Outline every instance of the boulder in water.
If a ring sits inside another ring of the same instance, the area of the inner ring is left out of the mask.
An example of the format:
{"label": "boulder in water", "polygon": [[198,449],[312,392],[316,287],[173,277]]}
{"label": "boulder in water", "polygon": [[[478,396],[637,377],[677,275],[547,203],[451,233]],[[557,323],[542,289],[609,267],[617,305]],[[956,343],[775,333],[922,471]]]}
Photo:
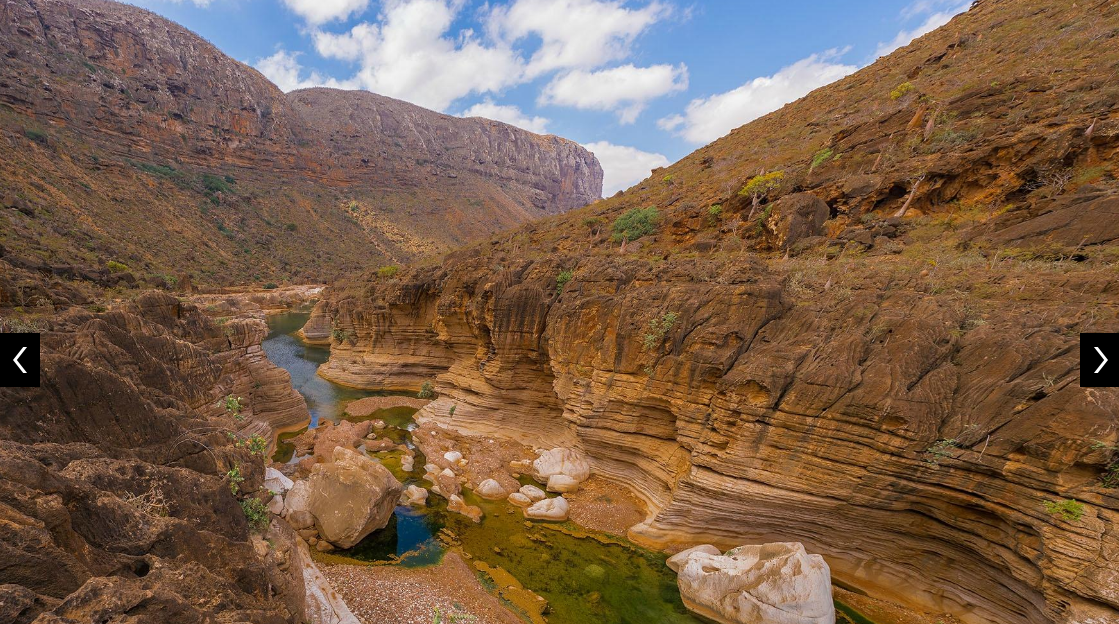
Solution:
{"label": "boulder in water", "polygon": [[508,496],[508,502],[518,507],[527,507],[534,502],[520,492],[514,492]]}
{"label": "boulder in water", "polygon": [[546,493],[538,487],[533,485],[525,485],[520,488],[519,492],[528,498],[532,502],[536,502],[547,498]]}
{"label": "boulder in water", "polygon": [[309,495],[309,511],[314,515],[319,533],[324,539],[341,548],[351,548],[371,532],[386,526],[404,488],[382,464],[348,448],[335,447],[331,463],[315,465],[307,484]]}
{"label": "boulder in water", "polygon": [[722,555],[722,551],[710,544],[703,544],[686,549],[670,557],[666,562],[669,568],[674,572],[679,573],[680,569],[684,564],[692,553],[698,552],[716,556]]}
{"label": "boulder in water", "polygon": [[711,554],[709,549],[693,549],[679,567],[678,584],[683,601],[688,608],[705,617],[731,624],[751,624],[759,621],[768,624],[835,624],[835,614],[831,591],[830,569],[821,556],[807,554],[801,543],[769,543],[771,544],[742,546],[728,551],[725,555]]}
{"label": "boulder in water", "polygon": [[480,507],[471,505],[467,505],[462,497],[458,495],[451,495],[449,498],[448,511],[461,514],[478,523],[482,520],[483,513]]}
{"label": "boulder in water", "polygon": [[400,498],[401,504],[417,507],[421,507],[425,506],[428,495],[428,491],[421,487],[414,485],[409,485],[404,490]]}

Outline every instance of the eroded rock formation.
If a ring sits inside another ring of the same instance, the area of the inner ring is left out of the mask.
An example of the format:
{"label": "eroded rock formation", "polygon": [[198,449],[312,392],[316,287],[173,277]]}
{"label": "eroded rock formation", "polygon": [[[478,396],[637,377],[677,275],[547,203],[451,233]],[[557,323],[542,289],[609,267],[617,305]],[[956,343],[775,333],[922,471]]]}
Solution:
{"label": "eroded rock formation", "polygon": [[74,311],[51,321],[41,334],[41,388],[0,389],[0,526],[0,602],[5,621],[30,622],[37,618],[85,621],[91,618],[192,623],[236,620],[257,622],[302,621],[307,603],[302,573],[295,563],[293,533],[277,522],[265,530],[274,547],[253,535],[226,473],[237,468],[239,493],[250,498],[260,489],[265,474],[261,459],[227,439],[238,425],[220,400],[229,393],[243,395],[247,422],[281,417],[288,409],[273,388],[254,388],[254,379],[270,386],[252,352],[262,334],[250,323],[221,327],[197,308],[166,295],[148,295],[104,313]]}

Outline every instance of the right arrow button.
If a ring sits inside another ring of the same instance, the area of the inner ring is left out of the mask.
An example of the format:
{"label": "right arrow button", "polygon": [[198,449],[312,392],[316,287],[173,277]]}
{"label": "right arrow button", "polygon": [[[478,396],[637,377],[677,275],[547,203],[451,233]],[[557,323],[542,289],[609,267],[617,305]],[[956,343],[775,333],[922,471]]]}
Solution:
{"label": "right arrow button", "polygon": [[1119,334],[1113,333],[1084,333],[1080,335],[1081,340],[1080,349],[1081,376],[1080,387],[1119,387],[1119,366],[1107,366],[1109,359],[1107,353],[1115,354],[1119,352]]}

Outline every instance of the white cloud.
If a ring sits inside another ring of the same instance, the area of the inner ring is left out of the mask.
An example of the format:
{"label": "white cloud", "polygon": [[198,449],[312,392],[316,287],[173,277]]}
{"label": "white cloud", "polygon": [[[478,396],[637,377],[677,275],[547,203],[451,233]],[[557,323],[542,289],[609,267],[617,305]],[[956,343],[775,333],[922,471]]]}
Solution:
{"label": "white cloud", "polygon": [[960,4],[959,0],[916,0],[903,8],[900,14],[903,20],[909,20],[917,16],[935,12],[939,7],[951,4]]}
{"label": "white cloud", "polygon": [[608,197],[619,190],[623,190],[648,177],[652,169],[669,165],[669,160],[663,154],[645,152],[632,147],[615,145],[605,141],[599,141],[582,145],[595,154],[604,170],[603,195]]}
{"label": "white cloud", "polygon": [[289,92],[294,90],[322,86],[347,89],[355,88],[352,83],[338,81],[332,78],[325,77],[313,71],[305,75],[303,69],[298,60],[299,53],[290,53],[282,49],[271,56],[258,60],[253,66],[275,84],[284,92]]}
{"label": "white cloud", "polygon": [[344,20],[367,9],[370,0],[282,0],[287,7],[313,25],[317,25],[336,20]]}
{"label": "white cloud", "polygon": [[462,117],[481,117],[502,122],[539,134],[546,134],[549,120],[539,116],[529,117],[516,106],[510,105],[501,105],[494,103],[492,99],[487,98],[484,102],[475,104],[458,115]]}
{"label": "white cloud", "polygon": [[574,70],[556,77],[544,88],[538,100],[541,105],[553,104],[587,110],[616,110],[623,124],[633,123],[644,109],[646,102],[661,96],[686,89],[688,82],[687,66],[657,65],[641,68],[629,65],[598,71]]}
{"label": "white cloud", "polygon": [[570,68],[593,68],[628,57],[632,41],[649,27],[671,13],[671,8],[662,2],[654,1],[640,8],[627,8],[622,0],[516,0],[511,5],[495,8],[490,15],[488,26],[491,35],[510,44],[529,37],[539,37],[540,46],[528,63],[526,70],[528,78],[534,78],[551,71]]}
{"label": "white cloud", "polygon": [[815,89],[839,79],[855,71],[855,66],[831,62],[845,51],[832,50],[822,54],[814,54],[780,70],[771,76],[756,78],[733,90],[690,102],[683,114],[670,116],[658,121],[658,127],[676,133],[692,143],[701,144],[708,143],[724,135],[733,129],[769,113],[805,95]]}
{"label": "white cloud", "polygon": [[[875,54],[876,57],[884,56],[908,44],[915,39],[936,29],[946,24],[956,15],[967,10],[970,5],[970,0],[950,9],[932,14],[921,24],[913,29],[900,31],[892,41],[878,44]],[[903,16],[911,17],[927,12],[933,8],[934,2],[918,2],[903,11]],[[945,2],[935,2],[935,4],[942,4]]]}
{"label": "white cloud", "polygon": [[446,36],[461,8],[460,0],[383,0],[378,24],[360,23],[344,34],[314,32],[314,40],[317,51],[325,57],[359,62],[361,67],[352,81],[361,87],[386,96],[399,98],[437,110],[446,110],[456,99],[471,94],[494,92],[523,81],[523,62],[508,45],[487,45],[469,30],[460,31],[455,39]]}

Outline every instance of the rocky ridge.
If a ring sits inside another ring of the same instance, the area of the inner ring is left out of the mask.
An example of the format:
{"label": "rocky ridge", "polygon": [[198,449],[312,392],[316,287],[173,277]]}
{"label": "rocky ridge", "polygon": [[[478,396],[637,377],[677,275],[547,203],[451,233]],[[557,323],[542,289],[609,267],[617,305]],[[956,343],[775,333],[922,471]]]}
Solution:
{"label": "rocky ridge", "polygon": [[153,287],[157,280],[182,279],[179,267],[188,266],[199,284],[233,284],[324,281],[339,272],[392,264],[483,237],[497,230],[597,200],[603,172],[593,155],[569,140],[536,135],[492,120],[454,118],[377,95],[318,89],[285,94],[256,71],[229,58],[196,35],[143,9],[104,0],[3,0],[0,5],[0,140],[8,156],[0,165],[0,243],[7,248],[6,260],[37,273],[56,274],[55,267],[72,267],[80,279],[114,261]]}
{"label": "rocky ridge", "polygon": [[[312,318],[316,334],[331,342],[331,360],[319,370],[326,378],[368,389],[415,389],[430,380],[438,396],[418,418],[487,436],[509,436],[531,446],[579,448],[595,473],[631,486],[651,511],[629,534],[638,541],[664,547],[798,542],[824,558],[837,582],[875,597],[972,623],[1100,624],[1118,619],[1119,498],[1112,476],[1119,462],[1119,394],[1079,386],[1078,333],[1119,331],[1114,220],[1119,123],[1119,93],[1108,80],[1118,62],[1119,8],[1114,4],[983,0],[945,26],[855,74],[728,135],[609,201],[536,223],[394,276],[366,274],[330,289]],[[628,210],[658,207],[652,235],[613,237],[612,222]],[[767,174],[775,184],[763,193],[738,193]]]}
{"label": "rocky ridge", "polygon": [[[41,330],[41,388],[0,389],[0,448],[0,525],[0,619],[6,622],[86,621],[90,618],[144,622],[345,622],[345,607],[332,597],[291,528],[250,504],[261,492],[265,467],[249,438],[251,432],[308,417],[305,402],[291,387],[287,374],[259,355],[263,323],[254,319],[218,325],[196,307],[164,294],[150,294],[101,314],[78,311],[59,316]],[[231,413],[226,397],[241,397],[240,406]]]}

